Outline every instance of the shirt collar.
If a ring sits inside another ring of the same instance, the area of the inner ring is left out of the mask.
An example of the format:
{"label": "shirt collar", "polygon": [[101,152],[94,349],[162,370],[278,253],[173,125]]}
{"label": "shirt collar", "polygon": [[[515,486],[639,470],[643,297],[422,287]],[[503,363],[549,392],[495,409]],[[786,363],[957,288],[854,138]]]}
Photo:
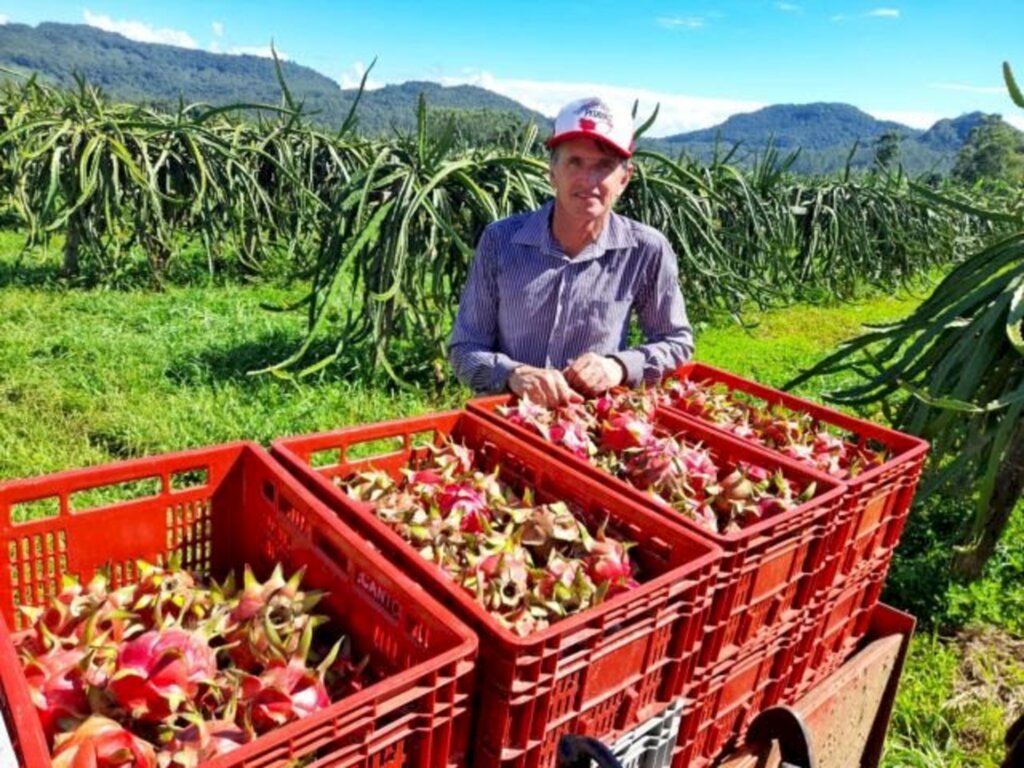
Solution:
{"label": "shirt collar", "polygon": [[[539,208],[526,216],[521,227],[512,238],[513,243],[535,247],[550,255],[562,255],[554,239],[549,222],[554,204],[552,199]],[[585,260],[599,257],[609,250],[618,249],[627,249],[635,246],[637,242],[627,219],[613,211],[609,218],[608,224],[599,236],[597,241],[579,254],[578,259]]]}

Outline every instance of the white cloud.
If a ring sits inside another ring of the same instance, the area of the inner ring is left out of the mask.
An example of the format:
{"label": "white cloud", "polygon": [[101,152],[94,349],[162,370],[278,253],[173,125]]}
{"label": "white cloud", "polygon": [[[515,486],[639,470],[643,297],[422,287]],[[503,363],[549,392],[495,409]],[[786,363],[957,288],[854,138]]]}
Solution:
{"label": "white cloud", "polygon": [[969,84],[959,83],[930,83],[928,87],[944,90],[958,91],[982,94],[990,94],[1001,95],[1007,93],[1005,86],[977,86]]}
{"label": "white cloud", "polygon": [[224,34],[224,23],[217,21],[211,22],[211,26],[213,33],[216,37],[222,37]]}
{"label": "white cloud", "polygon": [[899,9],[887,8],[878,8],[868,12],[867,15],[872,17],[897,18],[901,15]]}
{"label": "white cloud", "polygon": [[[343,71],[334,78],[343,89],[353,89],[358,88],[367,69],[366,65],[361,61],[357,60],[350,65],[350,67]],[[387,83],[368,77],[366,83],[366,90],[372,90],[382,88]]]}
{"label": "white cloud", "polygon": [[928,129],[938,121],[948,116],[930,112],[919,111],[881,110],[865,110],[877,119],[882,120],[894,121],[913,128],[922,129]]}
{"label": "white cloud", "polygon": [[835,15],[830,17],[830,21],[835,22],[840,22],[845,21],[848,17],[845,15],[839,14],[841,15]]}
{"label": "white cloud", "polygon": [[661,17],[656,20],[660,26],[671,29],[697,29],[702,28],[705,24],[705,19],[701,17]]}
{"label": "white cloud", "polygon": [[697,97],[680,94],[628,88],[581,82],[551,82],[498,78],[485,71],[465,76],[440,78],[443,85],[471,84],[499,93],[551,118],[569,101],[589,95],[598,95],[610,101],[631,107],[635,100],[639,100],[638,117],[642,121],[650,115],[656,104],[660,104],[658,118],[647,134],[653,137],[664,136],[717,125],[733,114],[753,111],[767,105],[765,103],[716,98]]}
{"label": "white cloud", "polygon": [[156,28],[144,22],[128,20],[114,20],[108,16],[94,13],[84,8],[83,15],[86,24],[106,31],[118,33],[130,39],[142,42],[166,44],[187,48],[198,48],[196,41],[185,31],[168,28]]}
{"label": "white cloud", "polygon": [[792,12],[799,11],[802,9],[798,5],[786,2],[776,2],[776,8],[781,11],[788,12]]}
{"label": "white cloud", "polygon": [[[270,44],[263,46],[234,46],[229,48],[224,52],[233,55],[248,55],[266,58],[273,58]],[[286,61],[290,58],[287,53],[278,48],[275,48],[276,56],[282,61]]]}
{"label": "white cloud", "polygon": [[1024,131],[1024,116],[1014,115],[1007,115],[1003,114],[1003,120],[1020,130]]}
{"label": "white cloud", "polygon": [[3,14],[0,14],[0,25],[5,25],[9,22],[9,17]]}

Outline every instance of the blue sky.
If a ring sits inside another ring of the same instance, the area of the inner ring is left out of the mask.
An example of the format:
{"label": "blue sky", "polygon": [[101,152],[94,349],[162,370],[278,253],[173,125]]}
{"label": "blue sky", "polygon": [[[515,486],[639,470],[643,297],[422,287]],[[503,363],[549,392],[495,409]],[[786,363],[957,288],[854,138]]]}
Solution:
{"label": "blue sky", "polygon": [[594,93],[628,104],[638,98],[644,113],[660,102],[662,111],[651,135],[663,135],[714,125],[730,115],[774,103],[847,102],[879,117],[920,127],[973,110],[997,112],[1024,129],[1024,112],[1011,103],[1001,78],[1001,63],[1007,59],[1024,82],[1024,1],[1020,0],[834,0],[734,0],[714,2],[642,0],[527,0],[515,3],[473,1],[339,0],[334,2],[193,0],[170,2],[0,0],[0,22],[36,24],[42,21],[86,23],[139,39],[227,53],[267,53],[271,39],[281,54],[351,87],[376,56],[370,86],[413,80],[476,84],[513,98],[550,116],[569,100]]}

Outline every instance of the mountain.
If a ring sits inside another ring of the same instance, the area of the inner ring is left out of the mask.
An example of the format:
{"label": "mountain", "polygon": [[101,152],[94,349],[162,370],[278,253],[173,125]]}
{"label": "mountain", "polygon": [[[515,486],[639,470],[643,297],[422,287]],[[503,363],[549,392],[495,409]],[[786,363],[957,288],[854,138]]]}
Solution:
{"label": "mountain", "polygon": [[930,128],[918,137],[919,142],[940,151],[957,152],[963,146],[972,130],[982,124],[986,118],[986,114],[981,112],[972,112],[953,119],[944,119],[937,122]]}
{"label": "mountain", "polygon": [[879,120],[851,105],[840,103],[807,103],[769,106],[756,111],[732,116],[717,126],[646,141],[645,146],[669,154],[682,153],[706,161],[735,149],[732,160],[741,165],[750,165],[763,156],[769,143],[783,155],[800,150],[791,169],[798,173],[832,173],[842,169],[848,161],[854,169],[872,166],[876,143],[888,133],[899,136],[899,160],[909,174],[948,173],[971,131],[986,119],[985,113],[975,112],[939,121],[927,130],[915,129],[893,121]]}
{"label": "mountain", "polygon": [[[218,105],[237,103],[281,103],[281,91],[273,61],[259,56],[219,54],[159,44],[143,43],[85,25],[42,23],[35,27],[19,24],[0,24],[0,66],[26,73],[37,73],[42,79],[63,86],[73,86],[76,72],[102,88],[110,99],[174,108],[180,100]],[[839,103],[781,104],[734,116],[714,127],[657,139],[641,138],[640,146],[673,155],[683,154],[705,161],[735,149],[730,162],[748,166],[763,156],[769,142],[784,156],[799,151],[791,170],[800,173],[835,173],[847,164],[862,168],[872,165],[876,141],[888,133],[900,136],[899,160],[911,174],[948,172],[971,130],[987,117],[979,111],[939,122],[923,132],[895,122],[878,120],[851,105]],[[365,92],[357,108],[358,130],[369,137],[414,131],[418,100],[422,93],[430,110],[456,114],[460,129],[468,136],[492,136],[495,131],[529,121],[539,124],[542,133],[550,130],[552,120],[511,99],[472,85],[446,87],[435,83],[413,81]],[[343,89],[334,81],[310,68],[283,60],[281,70],[290,92],[314,121],[330,128],[338,128],[353,104],[358,91]]]}
{"label": "mountain", "polygon": [[853,106],[840,103],[811,103],[795,105],[772,105],[750,113],[734,115],[718,126],[664,138],[667,143],[713,143],[717,138],[727,144],[763,145],[767,137],[773,136],[775,146],[781,150],[801,148],[812,150],[832,148],[836,146],[850,147],[857,141],[872,141],[891,130],[906,136],[914,137],[921,132],[896,122],[878,120]]}
{"label": "mountain", "polygon": [[[89,26],[46,22],[34,27],[21,24],[0,24],[0,66],[24,73],[37,73],[44,81],[63,86],[73,86],[75,73],[84,75],[89,82],[100,87],[111,100],[175,107],[180,100],[218,105],[237,103],[281,103],[281,93],[273,60],[258,56],[219,54],[173,46],[139,42]],[[547,124],[551,121],[515,101],[475,86],[446,87],[433,83],[411,82],[365,92],[357,112],[360,130],[370,136],[397,130],[408,132],[414,128],[419,94],[424,92],[429,108],[490,113]],[[336,128],[341,124],[354,101],[358,90],[343,90],[336,82],[306,66],[283,60],[282,73],[291,94],[320,124]]]}

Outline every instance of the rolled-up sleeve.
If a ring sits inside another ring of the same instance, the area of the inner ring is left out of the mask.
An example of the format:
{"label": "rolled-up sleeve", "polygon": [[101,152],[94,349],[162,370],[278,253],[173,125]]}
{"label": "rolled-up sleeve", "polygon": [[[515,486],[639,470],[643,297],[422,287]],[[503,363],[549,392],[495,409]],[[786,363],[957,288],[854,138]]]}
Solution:
{"label": "rolled-up sleeve", "polygon": [[479,393],[499,393],[506,390],[509,376],[520,364],[498,350],[498,322],[500,297],[497,287],[497,265],[492,233],[489,228],[482,235],[464,287],[448,348],[448,357],[459,380]]}
{"label": "rolled-up sleeve", "polygon": [[612,354],[621,362],[627,372],[626,385],[637,386],[642,383],[653,384],[685,362],[693,357],[694,347],[693,331],[687,316],[685,301],[678,282],[678,260],[668,241],[659,234],[652,246],[651,257],[646,266],[644,283],[638,292],[635,308],[640,326],[645,338],[645,343]]}

